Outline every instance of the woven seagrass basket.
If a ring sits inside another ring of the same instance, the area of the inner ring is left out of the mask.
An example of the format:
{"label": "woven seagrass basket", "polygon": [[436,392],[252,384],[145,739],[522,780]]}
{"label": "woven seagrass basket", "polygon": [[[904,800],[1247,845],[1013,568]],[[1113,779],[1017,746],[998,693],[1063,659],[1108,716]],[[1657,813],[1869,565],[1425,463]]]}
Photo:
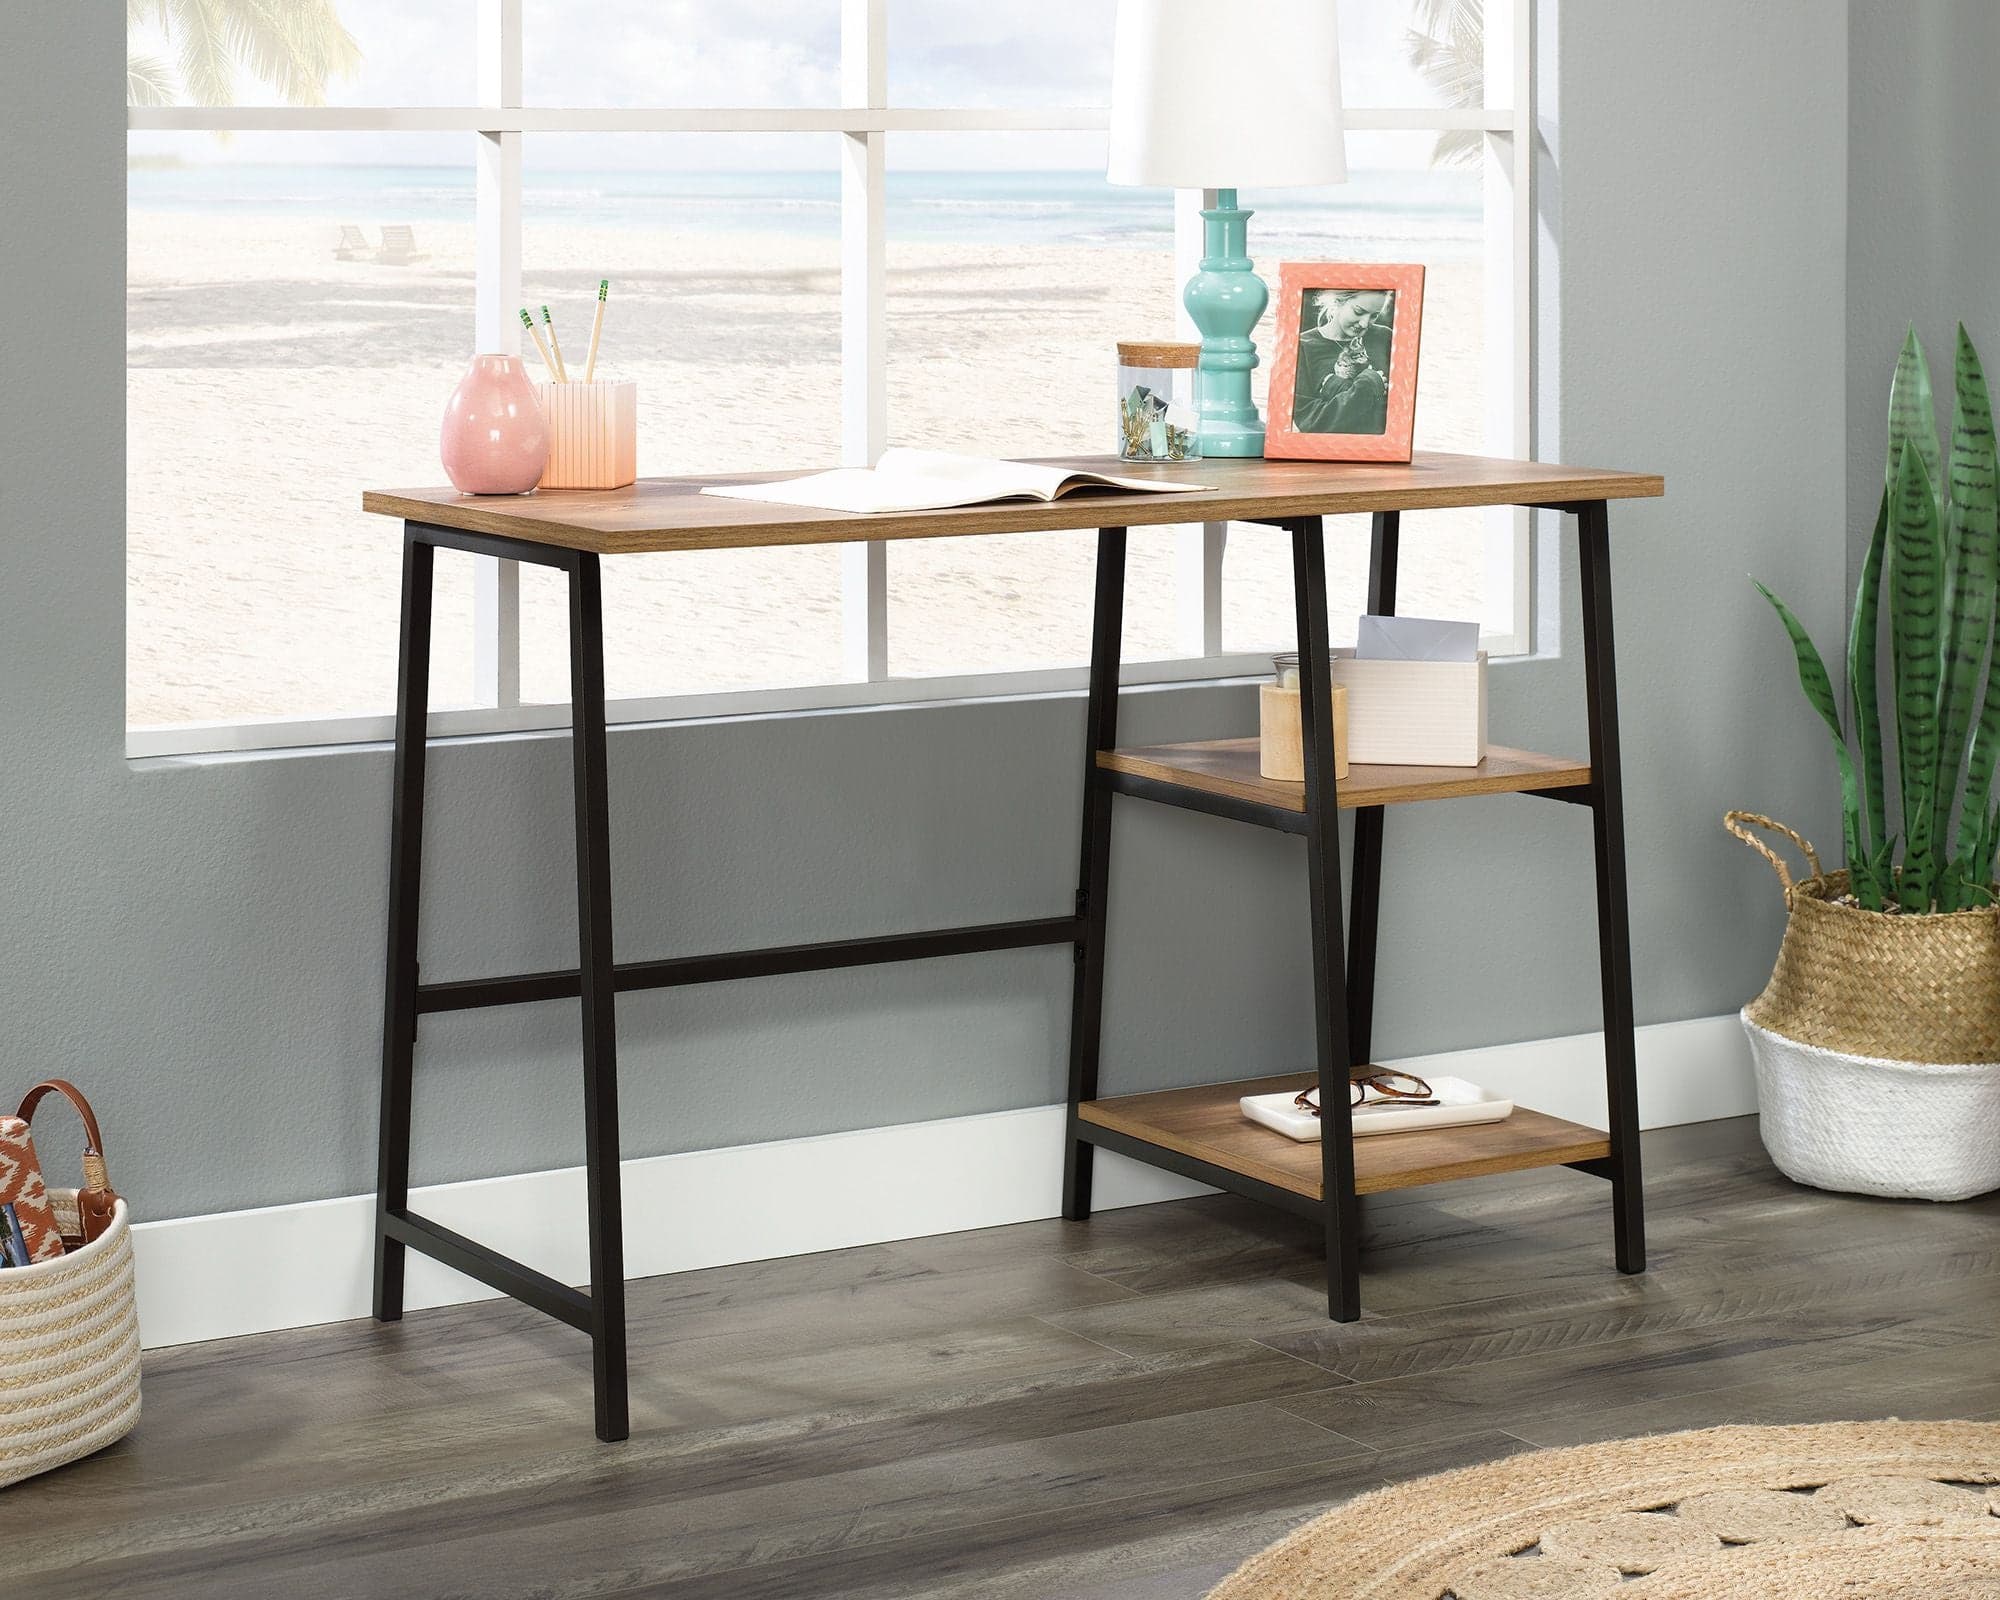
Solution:
{"label": "woven seagrass basket", "polygon": [[[133,1254],[127,1205],[120,1199],[109,1227],[96,1239],[45,1262],[0,1272],[0,1487],[89,1455],[131,1432],[140,1411],[140,1349]],[[65,1236],[77,1232],[76,1190],[51,1189],[48,1196]]]}
{"label": "woven seagrass basket", "polygon": [[[1762,1140],[1786,1176],[1817,1187],[1898,1197],[1956,1200],[2000,1188],[2000,998],[2000,906],[1927,915],[1876,912],[1839,901],[1849,888],[1846,871],[1824,872],[1813,846],[1795,831],[1756,814],[1730,811],[1724,825],[1770,861],[1778,875],[1790,913],[1770,983],[1742,1014],[1757,1073]],[[1794,882],[1787,865],[1751,828],[1778,833],[1798,846],[1812,875]]]}
{"label": "woven seagrass basket", "polygon": [[[1779,878],[1790,915],[1771,980],[1747,1011],[1749,1020],[1766,1030],[1815,1047],[1870,1057],[1948,1064],[2000,1062],[2000,905],[1939,915],[1877,912],[1838,902],[1848,891],[1847,871],[1824,872],[1815,848],[1794,830],[1754,813],[1731,811],[1724,826],[1770,861]],[[1812,875],[1796,883],[1783,859],[1751,831],[1752,826],[1780,834],[1800,848]]]}

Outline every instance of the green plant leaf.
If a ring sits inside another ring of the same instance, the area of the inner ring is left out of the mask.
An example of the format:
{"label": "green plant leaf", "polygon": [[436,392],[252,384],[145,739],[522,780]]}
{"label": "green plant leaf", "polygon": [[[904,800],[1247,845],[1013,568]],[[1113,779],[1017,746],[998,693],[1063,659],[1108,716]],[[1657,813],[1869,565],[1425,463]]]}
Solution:
{"label": "green plant leaf", "polygon": [[1889,838],[1878,679],[1879,602],[1889,511],[1889,494],[1885,487],[1857,587],[1852,614],[1847,663],[1855,740],[1861,766],[1865,811],[1864,842],[1870,851]]}
{"label": "green plant leaf", "polygon": [[1888,557],[1894,677],[1905,850],[1897,897],[1906,910],[1925,911],[1935,896],[1937,865],[1933,835],[1933,799],[1939,743],[1938,709],[1942,664],[1941,644],[1942,558],[1938,504],[1916,443],[1906,440],[1901,453],[1893,499]]}
{"label": "green plant leaf", "polygon": [[1848,863],[1847,885],[1859,902],[1869,911],[1878,911],[1895,897],[1896,877],[1896,838],[1892,835],[1877,846],[1874,854],[1859,862],[1860,871],[1856,871],[1856,863]]}
{"label": "green plant leaf", "polygon": [[[1959,761],[1975,700],[1981,705],[1965,764],[1965,788],[1954,853],[1976,864],[1986,860],[1978,848],[1985,831],[1996,752],[2000,752],[2000,675],[1987,670],[1987,654],[1993,634],[1996,598],[2000,598],[2000,466],[1989,394],[1977,352],[1962,326],[1959,330],[1949,495],[1951,525],[1955,526],[1958,563],[1950,599],[1954,632],[1939,779]],[[1951,798],[1946,792],[1936,807],[1942,829]]]}
{"label": "green plant leaf", "polygon": [[1880,910],[1884,899],[1882,884],[1875,872],[1871,861],[1862,855],[1851,859],[1848,865],[1850,891],[1858,902],[1868,909]]}
{"label": "green plant leaf", "polygon": [[1897,838],[1891,836],[1884,839],[1866,863],[1866,872],[1858,877],[1850,870],[1850,886],[1858,902],[1866,909],[1880,911],[1893,895],[1894,881],[1893,863]]}
{"label": "green plant leaf", "polygon": [[1973,864],[1978,880],[1984,885],[1991,885],[1994,881],[1996,852],[2000,852],[2000,807],[1996,809],[1987,819],[1981,834]]}
{"label": "green plant leaf", "polygon": [[1799,678],[1806,700],[1824,721],[1833,742],[1839,768],[1842,794],[1845,857],[1851,872],[1867,859],[1860,837],[1860,800],[1857,774],[1842,730],[1838,700],[1820,653],[1805,628],[1777,596],[1759,581],[1755,585],[1776,611],[1794,647]]}
{"label": "green plant leaf", "polygon": [[1967,910],[1993,904],[1994,898],[1989,874],[1984,872],[1976,859],[1954,856],[1946,868],[1938,905],[1939,911],[1948,912]]}
{"label": "green plant leaf", "polygon": [[1939,445],[1931,378],[1922,346],[1911,325],[1892,377],[1888,422],[1889,429],[1888,454],[1885,469],[1885,489],[1894,495],[1902,450],[1906,444],[1915,446],[1934,492],[1942,485],[1942,459]]}

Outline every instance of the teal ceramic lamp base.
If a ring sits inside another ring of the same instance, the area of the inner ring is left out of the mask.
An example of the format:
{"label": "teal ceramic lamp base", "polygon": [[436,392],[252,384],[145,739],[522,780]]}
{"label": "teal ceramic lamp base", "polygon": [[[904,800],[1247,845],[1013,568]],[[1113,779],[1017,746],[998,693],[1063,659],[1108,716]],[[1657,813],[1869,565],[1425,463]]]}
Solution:
{"label": "teal ceramic lamp base", "polygon": [[1204,256],[1184,291],[1184,304],[1201,336],[1199,441],[1203,457],[1261,457],[1264,448],[1265,426],[1251,398],[1251,374],[1259,363],[1251,332],[1269,303],[1267,287],[1255,274],[1247,250],[1247,224],[1252,212],[1238,207],[1235,189],[1220,189],[1215,208],[1204,210]]}

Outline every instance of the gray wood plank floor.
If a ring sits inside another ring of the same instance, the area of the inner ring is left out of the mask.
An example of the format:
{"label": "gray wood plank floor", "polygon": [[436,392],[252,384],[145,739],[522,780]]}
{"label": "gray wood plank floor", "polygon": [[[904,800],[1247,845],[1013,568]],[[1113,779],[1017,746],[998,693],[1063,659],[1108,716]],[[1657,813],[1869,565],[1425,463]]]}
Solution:
{"label": "gray wood plank floor", "polygon": [[1559,1170],[1412,1192],[1368,1202],[1362,1323],[1328,1324],[1312,1228],[1224,1196],[648,1280],[632,1285],[633,1439],[607,1448],[591,1439],[587,1350],[578,1336],[508,1303],[416,1313],[393,1329],[362,1322],[155,1352],[146,1361],[144,1420],[110,1452],[8,1492],[0,1537],[0,1591],[26,1597],[538,1600],[612,1596],[1192,1600],[1242,1558],[1332,1502],[1387,1482],[1545,1445],[1735,1421],[2000,1415],[2000,1198],[1948,1208],[1835,1196],[1791,1186],[1771,1169],[1748,1118],[1647,1135],[1652,1272],[1626,1280],[1611,1270],[1608,1194],[1597,1180]]}

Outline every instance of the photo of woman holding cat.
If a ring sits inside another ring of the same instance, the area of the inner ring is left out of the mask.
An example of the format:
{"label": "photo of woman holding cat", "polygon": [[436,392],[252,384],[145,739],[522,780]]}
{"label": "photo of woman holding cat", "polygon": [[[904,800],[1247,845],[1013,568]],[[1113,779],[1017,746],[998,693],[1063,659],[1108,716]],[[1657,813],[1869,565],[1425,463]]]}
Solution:
{"label": "photo of woman holding cat", "polygon": [[1389,289],[1307,289],[1301,296],[1297,364],[1291,418],[1293,428],[1299,433],[1379,435],[1387,430],[1389,385],[1393,352],[1396,291]]}

